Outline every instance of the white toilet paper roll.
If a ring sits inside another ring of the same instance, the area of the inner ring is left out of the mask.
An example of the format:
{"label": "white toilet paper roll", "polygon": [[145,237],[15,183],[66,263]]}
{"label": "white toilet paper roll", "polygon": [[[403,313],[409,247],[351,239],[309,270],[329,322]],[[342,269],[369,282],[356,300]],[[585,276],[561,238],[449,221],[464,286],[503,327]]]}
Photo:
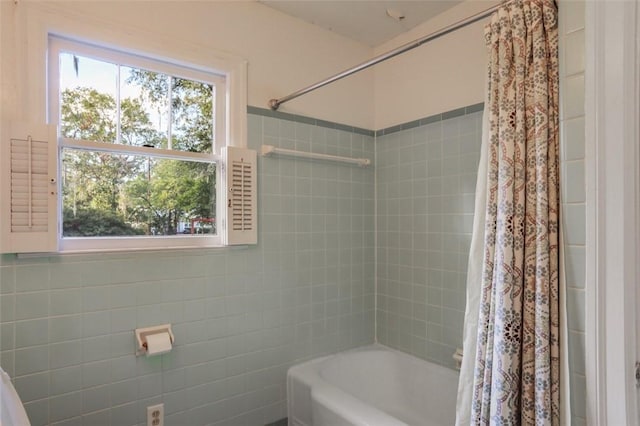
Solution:
{"label": "white toilet paper roll", "polygon": [[152,334],[146,336],[147,348],[146,355],[149,356],[157,355],[169,352],[172,348],[170,336],[166,331],[162,333]]}

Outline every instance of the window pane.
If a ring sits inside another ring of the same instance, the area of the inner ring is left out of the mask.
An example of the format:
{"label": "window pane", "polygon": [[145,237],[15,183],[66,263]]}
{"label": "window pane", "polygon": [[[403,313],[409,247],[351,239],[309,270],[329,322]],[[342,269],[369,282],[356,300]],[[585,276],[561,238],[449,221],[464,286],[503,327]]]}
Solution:
{"label": "window pane", "polygon": [[114,143],[117,136],[117,85],[118,67],[113,64],[63,52],[60,56],[60,102],[61,134],[65,137]]}
{"label": "window pane", "polygon": [[182,78],[172,78],[172,145],[173,149],[196,152],[212,152],[213,132],[213,118],[214,94],[212,85]]}
{"label": "window pane", "polygon": [[215,90],[212,84],[178,77],[134,67],[111,63],[69,53],[60,53],[60,89],[62,137],[139,146],[157,147],[186,151],[209,153],[213,151]]}
{"label": "window pane", "polygon": [[69,237],[199,235],[216,233],[215,210],[215,163],[208,163],[152,158],[139,156],[92,152],[72,149],[64,149],[62,161],[63,215],[63,237]]}
{"label": "window pane", "polygon": [[151,71],[122,66],[120,72],[121,124],[121,143],[131,145],[168,148],[168,133],[170,125],[169,114],[169,88],[170,76]]}

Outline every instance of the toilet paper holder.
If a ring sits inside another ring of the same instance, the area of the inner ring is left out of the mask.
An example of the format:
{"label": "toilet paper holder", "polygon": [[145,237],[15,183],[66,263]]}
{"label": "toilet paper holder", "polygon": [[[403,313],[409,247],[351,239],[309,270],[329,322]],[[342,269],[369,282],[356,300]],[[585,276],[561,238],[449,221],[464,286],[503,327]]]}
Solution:
{"label": "toilet paper holder", "polygon": [[137,343],[136,348],[136,356],[146,355],[148,349],[147,336],[163,333],[167,333],[169,336],[172,345],[174,342],[174,336],[171,328],[171,324],[165,324],[161,325],[143,328],[139,328],[135,330],[136,339]]}

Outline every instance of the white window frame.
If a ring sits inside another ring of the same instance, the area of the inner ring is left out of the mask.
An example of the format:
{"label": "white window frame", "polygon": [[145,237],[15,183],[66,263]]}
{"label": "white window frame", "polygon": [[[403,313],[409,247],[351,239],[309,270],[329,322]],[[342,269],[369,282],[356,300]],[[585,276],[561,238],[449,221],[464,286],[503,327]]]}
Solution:
{"label": "white window frame", "polygon": [[[54,124],[60,124],[59,53],[67,52],[99,60],[160,72],[172,76],[209,83],[216,87],[215,124],[215,136],[211,153],[198,153],[167,149],[142,147],[58,137],[58,174],[59,190],[57,212],[59,217],[57,230],[59,252],[78,251],[106,251],[174,248],[214,247],[223,245],[223,236],[225,225],[225,216],[223,186],[221,171],[224,167],[221,152],[224,146],[230,145],[228,127],[229,121],[229,76],[218,70],[198,64],[171,63],[164,59],[138,55],[49,35],[48,88],[48,122]],[[216,235],[180,236],[95,237],[62,237],[62,192],[60,174],[62,157],[61,153],[64,148],[81,149],[96,152],[111,152],[179,160],[214,162],[216,166]]]}

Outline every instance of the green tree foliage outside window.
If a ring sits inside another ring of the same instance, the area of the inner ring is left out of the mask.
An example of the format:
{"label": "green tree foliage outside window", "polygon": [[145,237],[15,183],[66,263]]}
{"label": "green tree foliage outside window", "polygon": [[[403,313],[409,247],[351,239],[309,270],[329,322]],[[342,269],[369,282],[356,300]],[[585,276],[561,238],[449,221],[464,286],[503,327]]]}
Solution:
{"label": "green tree foliage outside window", "polygon": [[[188,161],[75,149],[64,149],[63,154],[63,235],[68,237],[154,235],[167,235],[215,232],[215,163]],[[136,98],[127,97],[119,101],[111,95],[90,87],[77,87],[61,92],[61,132],[63,137],[110,143],[151,147],[206,153],[212,151],[214,94],[212,85],[131,68],[126,83],[139,85],[140,95]],[[153,125],[148,109],[167,104],[166,94],[171,84],[171,132],[163,132]]]}

